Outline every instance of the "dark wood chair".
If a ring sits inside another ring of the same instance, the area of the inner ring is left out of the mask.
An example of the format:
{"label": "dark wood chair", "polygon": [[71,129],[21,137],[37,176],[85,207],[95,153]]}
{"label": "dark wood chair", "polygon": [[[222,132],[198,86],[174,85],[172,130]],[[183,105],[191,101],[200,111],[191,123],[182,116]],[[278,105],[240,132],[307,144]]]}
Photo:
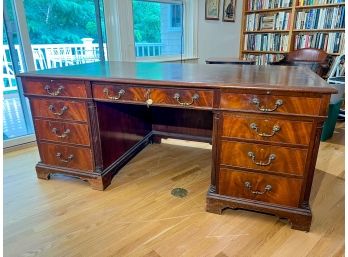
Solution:
{"label": "dark wood chair", "polygon": [[311,48],[304,48],[302,49],[294,50],[285,55],[285,57],[279,61],[268,63],[271,65],[277,65],[300,66],[304,66],[308,67],[322,77],[326,75],[329,69],[329,64],[330,56],[324,51],[319,49]]}

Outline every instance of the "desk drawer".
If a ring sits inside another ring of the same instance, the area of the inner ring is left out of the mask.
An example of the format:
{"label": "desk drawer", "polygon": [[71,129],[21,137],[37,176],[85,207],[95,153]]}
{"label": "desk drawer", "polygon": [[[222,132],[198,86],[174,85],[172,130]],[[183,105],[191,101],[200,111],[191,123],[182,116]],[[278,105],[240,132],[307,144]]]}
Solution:
{"label": "desk drawer", "polygon": [[286,178],[278,176],[261,174],[249,172],[243,172],[231,169],[220,169],[219,176],[219,185],[218,189],[220,194],[234,197],[243,198],[259,201],[289,206],[298,207],[301,192],[301,188],[303,180],[294,178]]}
{"label": "desk drawer", "polygon": [[84,102],[72,101],[64,101],[48,99],[31,99],[30,102],[31,102],[32,112],[34,117],[40,117],[56,119],[63,120],[87,121],[87,111],[86,106]]}
{"label": "desk drawer", "polygon": [[58,122],[46,120],[36,119],[35,122],[36,131],[39,140],[46,140],[58,142],[62,143],[77,144],[88,146],[90,145],[90,141],[89,134],[88,125],[82,124],[70,123],[62,122]]}
{"label": "desk drawer", "polygon": [[151,98],[155,104],[162,105],[167,105],[187,107],[194,107],[213,108],[213,91],[207,90],[182,89],[171,88],[169,89],[155,89],[151,90],[150,94]]}
{"label": "desk drawer", "polygon": [[305,97],[296,96],[258,95],[244,94],[222,93],[220,106],[223,108],[235,110],[246,110],[255,111],[263,113],[283,113],[298,114],[315,115],[319,115],[320,108],[321,102],[321,98]]}
{"label": "desk drawer", "polygon": [[312,122],[289,120],[260,115],[245,115],[223,114],[223,122],[222,137],[240,138],[273,142],[279,142],[293,144],[309,145],[312,128]]}
{"label": "desk drawer", "polygon": [[221,164],[230,165],[236,167],[247,168],[251,169],[285,173],[293,174],[302,176],[304,172],[307,154],[307,150],[303,149],[284,147],[251,143],[232,142],[226,141],[222,141],[220,154]]}
{"label": "desk drawer", "polygon": [[114,85],[100,84],[94,84],[93,87],[93,97],[94,99],[114,101],[117,102],[138,102],[145,103],[146,98],[146,90],[145,88],[137,87],[133,87],[122,85],[112,84]]}
{"label": "desk drawer", "polygon": [[140,87],[136,87],[117,85],[111,85],[93,84],[93,98],[101,100],[106,100],[118,102],[134,102],[151,105],[164,105],[188,107],[194,107],[213,108],[213,91],[209,90],[198,90],[178,88],[158,88]]}
{"label": "desk drawer", "polygon": [[65,80],[33,79],[23,79],[23,85],[25,94],[30,95],[55,96],[53,97],[67,97],[86,98],[87,96],[86,89],[85,85],[83,81]]}
{"label": "desk drawer", "polygon": [[91,172],[93,171],[93,159],[91,149],[87,148],[83,148],[73,147],[55,144],[47,143],[40,143],[39,145],[40,155],[43,163],[50,165],[82,170],[84,171]]}

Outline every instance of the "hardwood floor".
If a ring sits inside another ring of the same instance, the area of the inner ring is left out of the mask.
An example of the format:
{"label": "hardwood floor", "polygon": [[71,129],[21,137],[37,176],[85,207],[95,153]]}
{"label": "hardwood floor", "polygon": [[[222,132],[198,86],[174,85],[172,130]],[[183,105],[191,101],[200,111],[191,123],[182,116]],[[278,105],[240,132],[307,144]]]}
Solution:
{"label": "hardwood floor", "polygon": [[[38,180],[33,167],[39,159],[37,148],[32,148],[4,154],[4,256],[139,256],[143,257],[186,256],[194,257],[209,256],[221,257],[232,256],[344,256],[344,123],[338,123],[334,137],[327,141],[321,143],[311,198],[313,217],[311,231],[307,233],[290,229],[286,222],[273,216],[241,210],[226,210],[222,216],[205,212],[205,195],[210,181],[211,147],[207,144],[179,142],[168,140],[170,144],[150,145],[132,160],[114,179],[110,187],[104,192],[92,190],[87,183],[77,179],[61,176],[54,176],[50,181]],[[174,198],[170,192],[174,187],[183,187],[189,191],[186,198]]]}

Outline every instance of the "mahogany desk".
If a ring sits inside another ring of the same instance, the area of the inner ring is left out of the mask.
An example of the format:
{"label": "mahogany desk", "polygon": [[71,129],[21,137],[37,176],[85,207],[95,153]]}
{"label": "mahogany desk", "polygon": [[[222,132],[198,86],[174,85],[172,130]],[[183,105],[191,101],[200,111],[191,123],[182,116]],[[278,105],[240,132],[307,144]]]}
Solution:
{"label": "mahogany desk", "polygon": [[207,196],[207,212],[221,213],[224,208],[240,208],[271,213],[290,220],[292,228],[309,231],[311,220],[309,199],[323,123],[326,118],[330,95],[336,91],[309,69],[299,67],[234,65],[215,65],[105,62],[80,65],[21,74],[25,94],[30,101],[41,160],[36,166],[37,177],[48,180],[50,174],[59,173],[78,177],[89,182],[94,189],[105,190],[118,170],[147,145],[152,142],[159,143],[161,138],[176,138],[212,143],[212,160],[211,183]]}

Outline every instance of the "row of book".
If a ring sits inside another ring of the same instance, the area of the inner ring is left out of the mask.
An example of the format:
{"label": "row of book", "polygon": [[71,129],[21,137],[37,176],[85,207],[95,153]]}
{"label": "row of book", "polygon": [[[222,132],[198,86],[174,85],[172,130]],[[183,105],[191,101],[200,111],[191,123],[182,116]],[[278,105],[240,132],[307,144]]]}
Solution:
{"label": "row of book", "polygon": [[280,12],[268,15],[264,15],[257,13],[250,14],[246,16],[246,31],[273,30],[288,30],[290,27],[290,13],[288,12]]}
{"label": "row of book", "polygon": [[327,29],[344,28],[345,16],[345,9],[344,5],[339,7],[329,8],[320,9],[320,8],[316,9],[312,9],[307,11],[299,12],[297,14],[295,29]]}
{"label": "row of book", "polygon": [[257,55],[249,54],[245,54],[244,57],[245,60],[251,60],[255,61],[257,65],[266,65],[271,62],[275,62],[279,61],[284,58],[284,55],[280,54],[265,54]]}
{"label": "row of book", "polygon": [[329,4],[342,3],[346,1],[344,0],[299,0],[298,4],[299,6],[314,5],[318,5]]}
{"label": "row of book", "polygon": [[266,33],[262,34],[249,34],[245,36],[244,46],[244,50],[257,51],[287,51],[288,47],[289,37],[290,36],[286,34],[272,33]]}
{"label": "row of book", "polygon": [[249,0],[247,8],[248,8],[248,11],[252,11],[266,9],[281,8],[285,8],[293,6],[292,5],[292,1],[294,0]]}
{"label": "row of book", "polygon": [[295,36],[294,49],[309,48],[315,48],[322,49],[329,53],[343,53],[344,51],[345,37],[345,33],[339,33],[335,32],[337,33],[326,33],[304,34],[300,34]]}

